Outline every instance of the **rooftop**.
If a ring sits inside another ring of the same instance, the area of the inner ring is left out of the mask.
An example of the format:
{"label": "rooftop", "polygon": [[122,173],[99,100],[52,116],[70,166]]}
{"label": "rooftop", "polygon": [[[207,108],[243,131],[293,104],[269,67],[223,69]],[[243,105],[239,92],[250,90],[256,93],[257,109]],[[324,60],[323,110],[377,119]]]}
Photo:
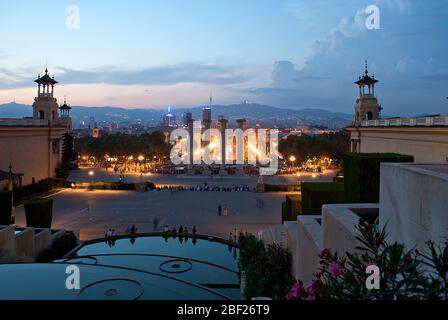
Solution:
{"label": "rooftop", "polygon": [[361,127],[448,127],[448,116],[438,115],[432,115],[434,116],[429,116],[409,118],[395,118],[375,120],[361,121]]}
{"label": "rooftop", "polygon": [[35,82],[39,84],[49,84],[53,85],[58,83],[58,82],[54,80],[54,76],[52,77],[50,77],[48,73],[48,69],[45,70],[45,76],[44,74],[41,78],[40,75],[37,77],[39,78],[34,81]]}

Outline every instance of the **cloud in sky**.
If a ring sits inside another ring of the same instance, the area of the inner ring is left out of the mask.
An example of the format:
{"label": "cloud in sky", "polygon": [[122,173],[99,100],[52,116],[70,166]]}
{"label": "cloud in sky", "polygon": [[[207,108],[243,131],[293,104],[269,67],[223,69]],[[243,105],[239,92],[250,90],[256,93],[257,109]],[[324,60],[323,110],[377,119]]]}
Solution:
{"label": "cloud in sky", "polygon": [[[267,0],[258,6],[249,1],[227,0],[190,4],[161,1],[143,1],[122,7],[123,2],[118,1],[105,10],[95,2],[79,0],[82,11],[82,26],[79,32],[70,32],[63,29],[64,5],[46,7],[36,3],[33,10],[24,10],[13,2],[5,4],[7,10],[0,11],[0,27],[11,29],[2,37],[0,76],[0,103],[13,100],[31,101],[35,92],[33,80],[49,61],[49,69],[60,83],[56,92],[74,96],[72,103],[102,105],[119,103],[129,107],[135,106],[190,105],[207,99],[210,91],[220,93],[216,100],[222,103],[248,100],[282,107],[297,108],[317,107],[337,111],[352,112],[357,93],[354,82],[363,71],[365,58],[369,61],[369,69],[380,81],[376,92],[386,115],[402,115],[426,112],[446,112],[446,84],[448,73],[447,45],[448,23],[448,2],[444,0],[425,1],[415,0],[319,0],[309,1],[287,0]],[[365,6],[377,4],[381,11],[381,30],[367,30],[365,26]],[[33,17],[44,15],[48,18],[36,26]],[[120,17],[120,25],[111,22],[110,14]],[[113,41],[106,38],[107,34],[114,34]],[[103,16],[92,15],[102,9]],[[64,45],[53,39],[64,39]]]}
{"label": "cloud in sky", "polygon": [[[63,84],[100,84],[123,85],[173,85],[183,83],[205,83],[215,85],[221,85],[236,84],[244,82],[248,79],[241,71],[234,67],[218,65],[200,64],[195,64],[192,63],[173,66],[168,66],[148,68],[140,70],[118,70],[106,67],[97,69],[87,70],[76,70],[63,67],[58,67],[54,73],[57,74],[56,79]],[[2,86],[12,88],[31,87],[33,84],[29,77],[22,74],[20,78],[14,79],[11,77],[17,77],[16,73],[10,70],[4,68],[0,68],[0,73],[7,77],[8,81],[3,81]]]}
{"label": "cloud in sky", "polygon": [[[286,107],[320,107],[340,111],[351,112],[357,93],[354,82],[363,71],[364,59],[369,60],[369,72],[374,73],[380,81],[376,92],[385,109],[384,114],[418,114],[424,112],[437,112],[446,113],[446,92],[443,92],[448,76],[448,66],[445,58],[446,44],[438,43],[448,31],[448,25],[428,19],[423,12],[437,10],[406,1],[397,0],[385,3],[380,7],[382,26],[380,30],[368,30],[365,26],[366,17],[365,8],[360,8],[351,16],[341,18],[339,22],[324,39],[316,40],[310,54],[306,57],[304,65],[298,68],[292,61],[278,61],[274,63],[271,76],[271,85],[267,87],[251,88],[250,92],[258,95],[259,99],[269,103]],[[421,14],[420,18],[415,19],[415,14]]]}

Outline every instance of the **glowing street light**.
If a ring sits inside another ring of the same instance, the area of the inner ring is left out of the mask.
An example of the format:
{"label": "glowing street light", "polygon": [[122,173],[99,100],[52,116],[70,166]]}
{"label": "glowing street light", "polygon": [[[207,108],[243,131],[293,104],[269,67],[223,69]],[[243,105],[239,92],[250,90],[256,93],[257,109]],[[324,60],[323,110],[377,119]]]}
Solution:
{"label": "glowing street light", "polygon": [[140,155],[138,158],[138,159],[140,162],[144,160],[145,159],[143,155]]}
{"label": "glowing street light", "polygon": [[294,166],[294,162],[296,161],[296,157],[292,155],[289,157],[289,161],[291,162],[292,166]]}

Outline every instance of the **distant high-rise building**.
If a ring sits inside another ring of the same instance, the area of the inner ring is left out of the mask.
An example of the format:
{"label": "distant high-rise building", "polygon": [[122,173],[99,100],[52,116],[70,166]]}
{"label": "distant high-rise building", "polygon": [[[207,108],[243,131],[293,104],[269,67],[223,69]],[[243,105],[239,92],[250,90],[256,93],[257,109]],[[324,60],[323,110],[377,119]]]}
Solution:
{"label": "distant high-rise building", "polygon": [[183,116],[183,122],[184,126],[188,126],[191,120],[193,119],[192,114],[191,112],[186,112]]}
{"label": "distant high-rise building", "polygon": [[202,119],[204,131],[209,129],[211,128],[212,118],[212,106],[213,100],[211,96],[210,97],[210,105],[203,108]]}
{"label": "distant high-rise building", "polygon": [[176,119],[175,115],[171,112],[171,108],[169,106],[167,112],[163,117],[163,126],[168,127],[174,127],[176,124]]}

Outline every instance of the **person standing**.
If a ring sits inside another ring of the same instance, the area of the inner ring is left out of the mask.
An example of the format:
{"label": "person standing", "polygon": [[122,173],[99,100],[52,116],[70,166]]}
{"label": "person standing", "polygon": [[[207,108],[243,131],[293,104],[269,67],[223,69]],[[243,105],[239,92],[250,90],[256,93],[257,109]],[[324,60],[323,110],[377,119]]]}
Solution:
{"label": "person standing", "polygon": [[222,214],[222,207],[220,204],[218,207],[218,216],[221,216]]}

